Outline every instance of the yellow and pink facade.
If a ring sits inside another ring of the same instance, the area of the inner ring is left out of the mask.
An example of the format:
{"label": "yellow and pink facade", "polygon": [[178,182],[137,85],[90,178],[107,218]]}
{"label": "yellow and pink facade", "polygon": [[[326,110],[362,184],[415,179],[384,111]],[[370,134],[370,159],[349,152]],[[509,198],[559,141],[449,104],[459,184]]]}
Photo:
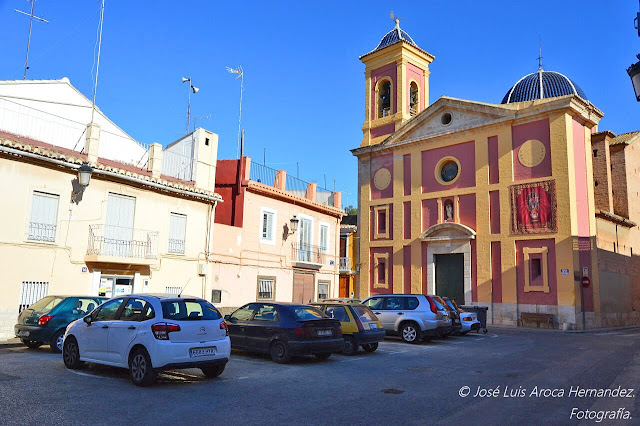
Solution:
{"label": "yellow and pink facade", "polygon": [[[572,81],[558,73],[539,70],[523,79],[510,90],[501,105],[444,97],[428,105],[429,65],[435,57],[419,48],[397,24],[376,49],[360,58],[366,67],[365,118],[361,147],[351,150],[358,159],[359,197],[360,270],[356,296],[361,298],[380,293],[424,293],[454,297],[459,304],[489,306],[489,322],[516,325],[522,312],[551,313],[555,323],[577,328],[608,325],[607,318],[619,318],[618,313],[602,311],[601,299],[613,284],[599,279],[596,234],[591,136],[603,115]],[[639,321],[638,312],[628,314],[629,322]]]}

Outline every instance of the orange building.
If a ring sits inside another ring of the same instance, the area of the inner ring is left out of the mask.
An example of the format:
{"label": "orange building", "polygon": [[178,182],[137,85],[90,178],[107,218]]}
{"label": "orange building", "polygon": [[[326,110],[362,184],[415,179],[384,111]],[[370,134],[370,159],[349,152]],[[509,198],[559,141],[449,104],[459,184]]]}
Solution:
{"label": "orange building", "polygon": [[501,105],[444,97],[429,105],[429,65],[435,57],[420,48],[396,22],[395,28],[385,35],[377,47],[360,58],[365,65],[365,119],[361,146],[351,151],[358,158],[359,198],[360,270],[356,298],[379,293],[434,293],[455,298],[459,303],[489,306],[489,322],[517,324],[525,313],[548,313],[556,324],[575,328],[640,323],[640,313],[625,305],[604,302],[633,294],[631,279],[620,285],[624,271],[600,280],[597,232],[603,215],[595,202],[591,138],[604,114],[588,101],[586,94],[569,77],[540,68],[509,87]]}

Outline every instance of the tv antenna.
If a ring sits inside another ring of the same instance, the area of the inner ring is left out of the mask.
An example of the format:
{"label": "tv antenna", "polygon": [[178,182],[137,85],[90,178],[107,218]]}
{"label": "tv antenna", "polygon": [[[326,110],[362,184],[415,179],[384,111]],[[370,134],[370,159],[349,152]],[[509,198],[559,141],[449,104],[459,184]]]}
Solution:
{"label": "tv antenna", "polygon": [[399,21],[405,19],[395,15],[393,11],[391,11],[390,14],[390,19],[394,21],[397,28],[399,28]]}
{"label": "tv antenna", "polygon": [[209,114],[205,116],[201,116],[193,117],[194,125],[194,132],[196,128],[196,126],[197,119],[209,119],[211,118],[211,114]]}
{"label": "tv antenna", "polygon": [[242,105],[243,85],[243,81],[244,75],[242,66],[238,66],[237,68],[225,67],[227,71],[232,74],[237,74],[236,80],[237,78],[241,78],[240,90],[240,96],[239,117],[238,135],[237,154],[237,158],[240,158],[241,133],[241,119]]}
{"label": "tv antenna", "polygon": [[34,15],[34,8],[36,0],[30,0],[31,4],[31,9],[30,14],[16,9],[13,10],[24,15],[29,16],[30,20],[29,30],[28,37],[26,53],[25,65],[23,79],[27,80],[26,79],[26,73],[29,68],[28,63],[29,50],[30,46],[30,42],[32,30],[32,25],[34,18],[40,22],[49,23],[49,21],[43,18]]}

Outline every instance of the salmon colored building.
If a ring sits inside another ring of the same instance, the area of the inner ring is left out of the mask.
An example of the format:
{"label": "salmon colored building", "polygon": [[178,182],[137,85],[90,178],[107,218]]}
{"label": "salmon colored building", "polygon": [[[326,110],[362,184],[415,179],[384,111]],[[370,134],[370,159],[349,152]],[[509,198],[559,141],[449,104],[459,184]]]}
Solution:
{"label": "salmon colored building", "polygon": [[360,58],[365,65],[365,117],[361,146],[351,151],[358,158],[360,265],[356,298],[382,293],[438,294],[455,298],[459,304],[488,306],[489,323],[517,324],[525,312],[551,314],[554,324],[580,328],[640,322],[640,312],[602,301],[631,296],[630,283],[621,293],[619,282],[624,274],[609,274],[604,281],[599,275],[596,217],[603,218],[595,206],[591,136],[603,115],[572,80],[561,74],[540,69],[513,84],[499,105],[443,96],[429,106],[429,65],[435,57],[420,48],[397,23],[394,29],[385,35],[377,47]]}

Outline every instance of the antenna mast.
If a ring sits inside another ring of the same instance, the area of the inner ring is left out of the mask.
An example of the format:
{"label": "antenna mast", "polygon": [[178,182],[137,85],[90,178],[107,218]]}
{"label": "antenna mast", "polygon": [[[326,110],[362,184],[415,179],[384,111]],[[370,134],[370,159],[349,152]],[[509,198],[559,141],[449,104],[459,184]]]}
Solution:
{"label": "antenna mast", "polygon": [[243,69],[240,65],[235,69],[226,66],[226,70],[230,73],[239,75],[235,78],[241,78],[240,93],[240,98],[239,117],[238,135],[237,156],[238,159],[240,155],[241,133],[241,120],[242,106],[243,84]]}
{"label": "antenna mast", "polygon": [[37,17],[39,16],[34,16],[34,12],[35,0],[31,0],[31,9],[30,14],[16,9],[13,10],[19,13],[29,16],[30,20],[29,30],[28,37],[26,53],[25,66],[24,71],[23,80],[26,80],[26,73],[29,68],[28,64],[28,60],[32,27],[33,19],[35,18],[41,22],[49,23],[49,21],[43,18]]}
{"label": "antenna mast", "polygon": [[95,103],[96,99],[98,78],[100,61],[101,45],[103,25],[104,8],[105,4],[105,0],[102,0],[101,7],[99,26],[98,52],[97,58],[96,75],[94,84],[93,99],[92,111],[91,120],[92,125],[94,121],[94,116],[96,104]]}

